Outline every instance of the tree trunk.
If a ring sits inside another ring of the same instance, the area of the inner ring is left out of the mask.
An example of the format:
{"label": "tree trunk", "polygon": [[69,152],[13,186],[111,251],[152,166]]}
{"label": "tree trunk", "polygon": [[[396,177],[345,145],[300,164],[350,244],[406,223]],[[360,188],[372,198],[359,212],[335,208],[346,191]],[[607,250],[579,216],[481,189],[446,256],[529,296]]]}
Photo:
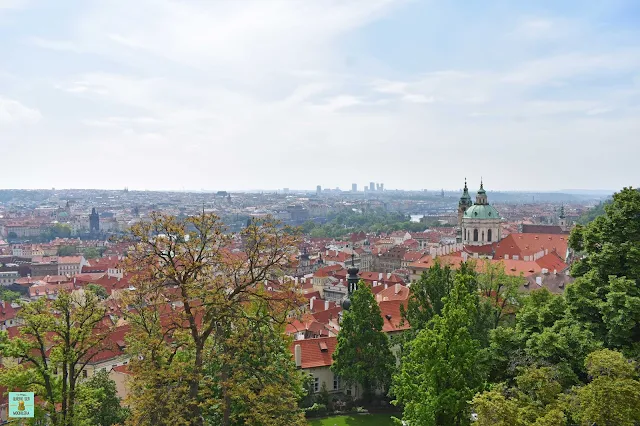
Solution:
{"label": "tree trunk", "polygon": [[222,388],[224,409],[223,410],[223,419],[222,426],[230,426],[231,403],[230,396],[228,395],[226,383],[228,379],[228,373],[225,366],[223,366],[221,374]]}
{"label": "tree trunk", "polygon": [[72,426],[74,422],[74,417],[75,399],[76,395],[75,390],[76,385],[75,366],[72,366],[70,370],[71,374],[69,378],[69,392],[68,415],[68,425]]}
{"label": "tree trunk", "polygon": [[192,418],[191,419],[191,424],[195,426],[203,426],[203,420],[200,407],[198,401],[199,387],[203,363],[203,348],[196,344],[196,350],[194,368],[189,386],[189,400],[191,405],[190,409]]}
{"label": "tree trunk", "polygon": [[[67,364],[65,360],[62,367],[63,370],[62,375],[62,390],[61,395],[62,399],[61,403],[62,407],[61,406],[62,423],[64,426],[68,424],[67,412],[68,402],[67,398],[68,390],[67,384],[68,374]],[[54,406],[55,408],[55,403]]]}

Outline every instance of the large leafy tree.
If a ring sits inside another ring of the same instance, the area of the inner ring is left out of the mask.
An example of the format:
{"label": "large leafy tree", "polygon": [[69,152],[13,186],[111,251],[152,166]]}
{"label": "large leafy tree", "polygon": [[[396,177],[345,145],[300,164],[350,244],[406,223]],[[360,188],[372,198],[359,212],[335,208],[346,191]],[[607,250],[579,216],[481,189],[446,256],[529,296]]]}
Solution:
{"label": "large leafy tree", "polygon": [[424,329],[429,321],[436,315],[440,315],[444,304],[443,297],[448,296],[453,286],[455,273],[449,265],[443,265],[436,259],[433,265],[428,270],[424,271],[419,279],[411,285],[409,297],[406,310],[401,306],[403,318],[408,321],[414,332]]}
{"label": "large leafy tree", "polygon": [[586,373],[583,367],[584,357],[592,351],[599,348],[600,344],[592,332],[573,318],[566,318],[566,304],[562,295],[554,295],[544,288],[532,292],[524,299],[520,311],[516,314],[515,327],[501,327],[491,332],[491,342],[489,347],[491,371],[489,376],[496,381],[501,381],[515,377],[519,368],[535,365],[556,365],[575,380],[579,377],[584,377]]}
{"label": "large leafy tree", "polygon": [[504,263],[499,263],[495,264],[488,261],[483,261],[481,271],[478,275],[478,285],[482,296],[493,305],[493,327],[497,327],[509,313],[513,313],[518,305],[520,298],[520,293],[519,288],[524,282],[523,276],[511,276],[506,274]]}
{"label": "large leafy tree", "polygon": [[583,227],[577,227],[570,236],[570,247],[581,255],[572,267],[572,274],[577,277],[576,281],[567,288],[566,295],[569,311],[573,318],[583,323],[610,347],[637,353],[640,342],[640,328],[638,321],[640,314],[639,284],[640,276],[640,192],[632,188],[625,188],[618,193],[614,194],[612,202],[604,207],[605,214]]}
{"label": "large leafy tree", "polygon": [[636,363],[626,359],[620,352],[604,349],[590,354],[584,362],[592,380],[586,385],[577,389],[572,400],[571,408],[572,417],[581,424],[589,425],[596,424],[600,426],[634,426],[640,422],[640,383],[636,367]]}
{"label": "large leafy tree", "polygon": [[78,388],[78,412],[84,420],[84,424],[95,426],[107,426],[123,424],[128,414],[128,410],[122,407],[120,399],[117,395],[116,385],[114,381],[109,378],[109,373],[104,370],[100,370],[87,380],[81,382]]}
{"label": "large leafy tree", "polygon": [[238,235],[227,234],[218,216],[203,213],[183,220],[162,214],[153,214],[150,221],[137,224],[132,228],[134,247],[127,260],[127,269],[132,275],[131,283],[136,289],[127,294],[126,303],[133,308],[127,315],[131,328],[129,350],[134,357],[131,366],[134,377],[131,394],[132,422],[138,424],[169,423],[191,425],[204,425],[203,408],[217,403],[223,415],[219,424],[231,425],[231,394],[222,370],[217,372],[222,394],[220,398],[206,385],[205,368],[211,357],[221,356],[216,350],[228,339],[228,327],[252,314],[245,308],[258,301],[264,304],[264,309],[274,322],[281,322],[298,303],[296,294],[292,291],[293,283],[279,283],[279,292],[267,291],[263,283],[290,265],[297,239],[291,230],[267,219],[253,221]]}
{"label": "large leafy tree", "polygon": [[[212,356],[207,356],[208,362],[205,368],[205,380],[210,383],[208,387],[214,391],[219,401],[225,394],[228,400],[223,404],[214,404],[205,408],[204,416],[212,424],[217,424],[227,415],[232,425],[277,426],[284,424],[294,426],[307,424],[303,413],[298,407],[298,402],[306,393],[304,376],[295,366],[289,348],[290,341],[285,336],[283,327],[274,325],[264,308],[254,304],[251,308],[251,315],[235,321],[228,329],[228,336],[220,346],[209,348]],[[221,412],[219,406],[224,407],[229,413]]]}
{"label": "large leafy tree", "polygon": [[510,387],[503,383],[494,385],[491,389],[476,395],[473,400],[473,405],[477,415],[477,426],[526,426],[530,425],[543,426],[562,426],[566,424],[566,417],[561,396],[563,390],[562,375],[552,367],[528,367],[523,369],[516,378],[514,386]]}
{"label": "large leafy tree", "polygon": [[474,262],[463,262],[457,271],[452,270],[450,266],[441,264],[437,259],[432,267],[423,273],[419,280],[411,285],[409,298],[406,310],[401,305],[401,312],[404,318],[411,326],[411,330],[403,336],[402,343],[412,340],[419,331],[425,328],[433,317],[442,313],[445,301],[453,289],[455,277],[460,276],[464,277],[464,288],[475,301],[474,319],[471,331],[473,337],[479,340],[482,347],[487,347],[489,330],[495,327],[497,311],[492,298],[484,297],[484,290],[489,288],[488,284],[481,288],[479,286],[479,277],[475,270],[476,266]]}
{"label": "large leafy tree", "polygon": [[343,311],[337,345],[333,357],[334,362],[331,369],[343,379],[346,384],[351,385],[355,384],[362,386],[365,398],[369,398],[374,391],[379,388],[384,388],[389,385],[393,368],[395,364],[395,358],[390,349],[388,336],[383,332],[383,320],[380,309],[370,288],[361,281],[358,287],[352,294],[350,310]]}
{"label": "large leafy tree", "polygon": [[403,419],[411,424],[430,425],[464,425],[470,422],[470,408],[468,402],[482,386],[486,377],[479,340],[473,338],[471,331],[477,318],[478,300],[468,289],[472,276],[458,274],[455,279],[454,287],[446,299],[441,315],[435,315],[429,323],[408,346],[408,352],[403,358],[400,372],[394,376],[394,381],[391,392],[396,398],[394,403],[404,406]]}
{"label": "large leafy tree", "polygon": [[0,333],[0,352],[2,356],[15,362],[5,362],[9,368],[0,369],[0,383],[12,389],[33,390],[47,402],[46,407],[53,423],[57,425],[75,425],[78,421],[75,411],[78,386],[83,371],[86,366],[100,350],[106,348],[104,337],[109,331],[109,327],[105,326],[103,321],[106,309],[97,297],[91,292],[67,292],[61,291],[56,300],[51,301],[45,298],[32,302],[23,304],[18,316],[23,323],[20,329],[20,336],[10,339],[5,331]]}

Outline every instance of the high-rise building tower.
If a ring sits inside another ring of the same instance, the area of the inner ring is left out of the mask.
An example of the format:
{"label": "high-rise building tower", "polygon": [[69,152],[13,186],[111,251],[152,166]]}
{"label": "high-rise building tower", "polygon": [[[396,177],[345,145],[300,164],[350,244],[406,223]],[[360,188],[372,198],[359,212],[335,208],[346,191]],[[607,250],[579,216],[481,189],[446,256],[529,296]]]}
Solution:
{"label": "high-rise building tower", "polygon": [[319,195],[321,194],[322,190],[322,189],[321,185],[317,185],[316,190],[316,195],[320,196]]}
{"label": "high-rise building tower", "polygon": [[383,190],[384,192],[384,184],[382,183],[381,182],[379,190],[382,192]]}
{"label": "high-rise building tower", "polygon": [[369,190],[372,192],[375,191],[376,187],[375,188],[375,184],[374,182],[370,182]]}
{"label": "high-rise building tower", "polygon": [[352,192],[357,192],[357,185],[356,183],[352,183]]}

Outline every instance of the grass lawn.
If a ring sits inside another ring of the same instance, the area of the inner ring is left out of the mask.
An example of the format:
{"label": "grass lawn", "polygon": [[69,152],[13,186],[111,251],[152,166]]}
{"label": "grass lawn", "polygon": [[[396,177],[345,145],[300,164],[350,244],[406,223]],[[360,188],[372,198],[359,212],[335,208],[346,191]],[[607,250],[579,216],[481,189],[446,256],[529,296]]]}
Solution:
{"label": "grass lawn", "polygon": [[322,419],[318,419],[309,421],[310,426],[332,426],[336,425],[339,426],[388,426],[395,425],[391,419],[392,416],[387,414],[365,414],[361,415],[355,414],[356,415],[336,416]]}

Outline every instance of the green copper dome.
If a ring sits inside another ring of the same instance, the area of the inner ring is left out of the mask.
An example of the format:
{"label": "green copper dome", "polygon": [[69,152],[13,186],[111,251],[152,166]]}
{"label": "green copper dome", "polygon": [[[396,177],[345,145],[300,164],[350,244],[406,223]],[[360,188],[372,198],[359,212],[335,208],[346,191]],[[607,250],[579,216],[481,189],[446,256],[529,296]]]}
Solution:
{"label": "green copper dome", "polygon": [[492,206],[487,204],[481,205],[476,204],[470,207],[466,210],[464,214],[464,218],[475,219],[500,219],[500,216],[497,210]]}

